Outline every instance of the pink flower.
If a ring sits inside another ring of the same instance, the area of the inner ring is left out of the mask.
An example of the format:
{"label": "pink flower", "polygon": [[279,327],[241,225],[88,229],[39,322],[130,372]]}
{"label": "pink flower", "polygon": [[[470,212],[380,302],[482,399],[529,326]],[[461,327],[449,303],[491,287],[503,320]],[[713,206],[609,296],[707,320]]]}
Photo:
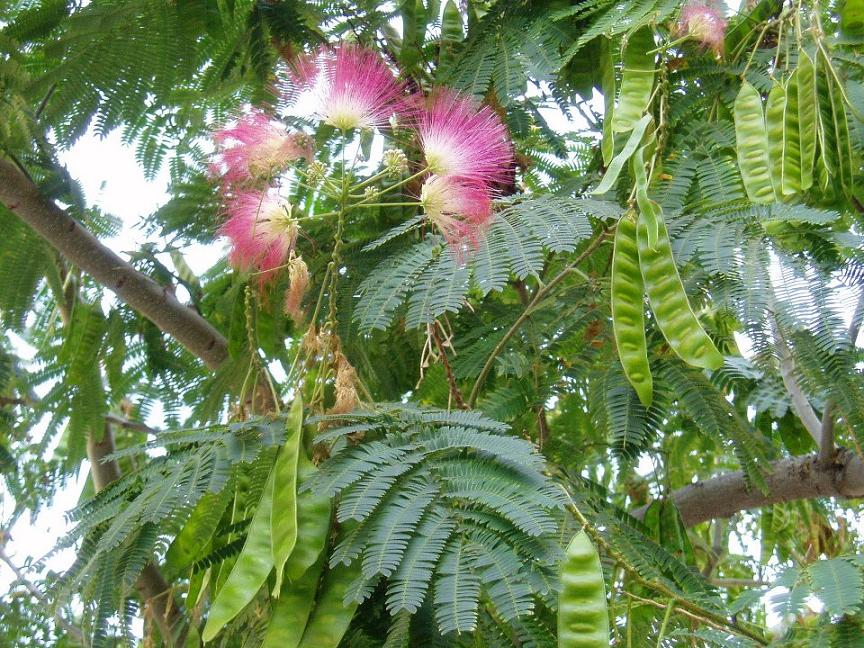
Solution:
{"label": "pink flower", "polygon": [[332,48],[320,48],[314,54],[301,56],[289,63],[293,84],[301,91],[310,89],[315,93],[317,118],[341,130],[378,127],[388,124],[391,115],[404,112],[403,95],[404,87],[377,52],[352,44],[342,44]]}
{"label": "pink flower", "polygon": [[261,276],[262,282],[271,277],[271,271],[283,264],[295,244],[298,230],[297,221],[292,216],[292,205],[271,192],[244,191],[237,194],[230,199],[227,207],[228,217],[220,229],[220,233],[230,239],[233,246],[229,258],[232,265],[245,271],[254,269],[265,272]]}
{"label": "pink flower", "polygon": [[491,201],[488,188],[483,184],[469,180],[443,176],[432,175],[422,184],[420,201],[427,218],[440,229],[448,242],[457,252],[469,244],[476,247],[479,237],[492,218]]}
{"label": "pink flower", "polygon": [[689,36],[701,42],[701,44],[719,53],[723,50],[725,31],[727,24],[722,11],[703,2],[691,1],[682,8],[677,30],[679,34]]}
{"label": "pink flower", "polygon": [[226,184],[237,184],[267,178],[285,169],[291,163],[301,158],[312,159],[312,139],[304,133],[290,133],[280,124],[275,123],[262,111],[254,109],[245,115],[233,126],[217,131],[214,135],[214,139],[219,147],[215,162],[210,169],[214,175],[221,175]]}
{"label": "pink flower", "polygon": [[479,108],[471,99],[446,90],[439,90],[430,97],[418,111],[416,128],[427,163],[431,172],[439,176],[456,176],[475,182],[490,183],[506,181],[507,175],[513,164],[513,152],[505,127],[496,113],[489,107]]}

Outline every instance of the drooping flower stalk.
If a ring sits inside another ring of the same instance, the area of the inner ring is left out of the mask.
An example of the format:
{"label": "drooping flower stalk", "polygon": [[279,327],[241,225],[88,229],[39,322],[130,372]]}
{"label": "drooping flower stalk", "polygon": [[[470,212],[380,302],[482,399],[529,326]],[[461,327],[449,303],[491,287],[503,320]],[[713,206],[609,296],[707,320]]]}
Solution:
{"label": "drooping flower stalk", "polygon": [[284,170],[293,162],[302,158],[312,160],[312,140],[307,134],[299,132],[291,133],[260,110],[254,109],[243,116],[232,126],[216,131],[214,137],[218,150],[210,170],[211,174],[219,177],[224,184],[233,185],[269,180],[272,176]]}

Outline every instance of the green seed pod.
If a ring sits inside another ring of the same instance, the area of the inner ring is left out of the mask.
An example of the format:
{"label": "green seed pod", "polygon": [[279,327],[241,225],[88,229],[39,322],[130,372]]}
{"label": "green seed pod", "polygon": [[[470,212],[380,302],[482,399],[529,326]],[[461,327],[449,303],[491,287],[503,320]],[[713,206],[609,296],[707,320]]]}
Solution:
{"label": "green seed pod", "polygon": [[255,596],[266,580],[273,568],[270,521],[272,506],[272,486],[275,470],[271,470],[267,483],[248,529],[247,538],[239,555],[225,582],[222,586],[212,606],[202,634],[203,642],[210,642],[228,622],[232,620]]}
{"label": "green seed pod", "polygon": [[656,247],[652,249],[648,243],[647,227],[640,213],[637,225],[637,241],[640,268],[646,293],[658,326],[674,352],[684,361],[695,366],[710,369],[716,369],[723,365],[724,358],[705,331],[690,306],[674,260],[666,226],[661,219],[659,223],[659,235]]}
{"label": "green seed pod", "polygon": [[611,40],[606,38],[600,38],[600,58],[599,63],[601,70],[601,87],[604,98],[604,113],[601,150],[604,166],[608,166],[614,155],[614,133],[612,127],[614,112],[616,86],[614,61],[613,63]]}
{"label": "green seed pod", "polygon": [[648,179],[645,168],[644,157],[645,150],[653,143],[653,135],[649,144],[638,149],[631,160],[636,189],[636,199],[639,210],[647,227],[649,245],[653,248],[656,244],[658,235],[659,208],[655,208],[656,203],[650,200],[648,194]]}
{"label": "green seed pod", "polygon": [[783,162],[782,195],[792,195],[802,191],[802,172],[800,126],[799,93],[799,72],[797,68],[792,74],[786,87],[786,108],[784,128],[785,138],[785,146]]}
{"label": "green seed pod", "polygon": [[642,27],[629,35],[624,50],[622,80],[619,98],[612,120],[612,129],[616,132],[626,132],[631,130],[644,114],[650,103],[654,81],[656,55],[648,53],[656,48],[653,30],[649,27]]}
{"label": "green seed pod", "polygon": [[801,188],[804,192],[813,185],[813,175],[817,138],[817,115],[816,111],[817,103],[815,69],[813,62],[803,49],[799,54],[799,60],[795,75],[797,85],[799,134],[801,154]]}
{"label": "green seed pod", "polygon": [[[330,528],[331,514],[330,498],[324,494],[311,491],[303,491],[297,497],[298,541],[285,566],[285,575],[290,580],[298,580],[315,563],[324,549]],[[301,484],[311,477],[318,469],[301,453],[299,461],[299,480]]]}
{"label": "green seed pod", "polygon": [[323,558],[306,571],[302,577],[295,582],[285,584],[278,600],[274,604],[266,635],[262,644],[262,648],[298,648],[314,604],[316,591],[323,564]]}
{"label": "green seed pod", "polygon": [[562,567],[558,617],[558,648],[608,648],[610,641],[610,630],[603,573],[598,553],[585,531],[579,531],[568,545]]}
{"label": "green seed pod", "polygon": [[594,189],[593,194],[602,194],[612,189],[619,175],[625,164],[636,151],[643,137],[648,126],[652,119],[651,115],[645,115],[637,122],[624,147],[608,166],[606,173],[598,186]]}
{"label": "green seed pod", "polygon": [[294,548],[297,540],[297,487],[298,459],[301,449],[303,410],[302,398],[297,395],[286,420],[286,440],[278,455],[273,469],[271,525],[273,563],[276,569],[276,580],[274,595],[278,597],[282,582],[283,568]]}
{"label": "green seed pod", "polygon": [[354,560],[349,567],[339,566],[326,572],[311,616],[308,622],[300,644],[300,648],[337,648],[349,625],[357,607],[357,602],[344,605],[345,594],[353,580],[360,575],[360,560]]}
{"label": "green seed pod", "polygon": [[782,194],[784,171],[784,159],[786,148],[786,133],[785,122],[787,102],[785,89],[781,83],[775,81],[769,93],[766,108],[766,129],[768,140],[769,162],[770,173],[775,195],[779,198]]}
{"label": "green seed pod", "polygon": [[737,149],[739,166],[745,189],[750,200],[755,203],[770,203],[775,200],[774,191],[768,165],[768,142],[761,98],[757,90],[749,82],[744,82],[736,98],[733,111],[734,115]]}
{"label": "green seed pod", "polygon": [[653,382],[647,355],[647,344],[645,330],[643,293],[644,289],[640,270],[636,236],[636,215],[631,211],[621,217],[616,230],[611,279],[611,300],[613,329],[620,360],[627,378],[637,393],[641,402],[647,407],[651,404],[653,396]]}

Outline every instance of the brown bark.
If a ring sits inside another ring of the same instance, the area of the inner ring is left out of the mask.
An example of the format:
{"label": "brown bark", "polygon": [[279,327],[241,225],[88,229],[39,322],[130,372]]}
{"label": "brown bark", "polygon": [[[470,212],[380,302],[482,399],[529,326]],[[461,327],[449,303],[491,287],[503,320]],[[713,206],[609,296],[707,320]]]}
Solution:
{"label": "brown bark", "polygon": [[215,328],[195,311],[179,302],[171,292],[140,272],[103,245],[75,219],[40,194],[38,188],[14,164],[0,157],[0,202],[43,237],[68,260],[89,274],[98,282],[114,292],[120,299],[153,322],[159,329],[175,338],[209,367],[216,368],[227,358],[227,341]]}
{"label": "brown bark", "polygon": [[[755,488],[748,489],[742,472],[733,472],[689,485],[673,492],[672,497],[681,514],[685,526],[689,527],[710,519],[729,517],[739,511],[759,508],[776,503],[822,497],[832,497],[848,499],[864,497],[864,460],[853,451],[844,449],[836,452],[832,461],[826,465],[822,464],[816,454],[784,459],[775,462],[765,478],[768,489],[766,494]],[[646,505],[633,512],[634,516],[640,519],[645,515]]]}
{"label": "brown bark", "polygon": [[[136,582],[136,587],[146,609],[158,626],[165,645],[172,645],[173,638],[177,638],[177,644],[182,645],[185,632],[182,609],[177,605],[170,587],[155,564],[150,563],[143,569]],[[87,441],[87,453],[91,466],[91,475],[96,493],[100,491],[119,478],[121,474],[117,461],[104,461],[115,449],[113,430],[110,424],[106,421],[104,435],[100,441],[96,441],[91,434]]]}

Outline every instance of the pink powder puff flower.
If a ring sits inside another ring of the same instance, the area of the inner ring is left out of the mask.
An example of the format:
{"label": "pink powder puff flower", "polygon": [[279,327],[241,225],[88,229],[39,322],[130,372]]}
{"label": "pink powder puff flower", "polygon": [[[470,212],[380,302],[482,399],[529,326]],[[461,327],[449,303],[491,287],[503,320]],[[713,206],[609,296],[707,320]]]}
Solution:
{"label": "pink powder puff flower", "polygon": [[312,140],[306,133],[289,133],[282,125],[275,123],[262,111],[254,109],[238,120],[234,126],[216,131],[213,137],[220,149],[210,171],[215,175],[221,175],[224,182],[228,184],[238,184],[267,178],[283,170],[291,163],[302,158],[312,160]]}
{"label": "pink powder puff flower", "polygon": [[227,206],[228,218],[221,227],[219,233],[229,238],[232,244],[232,248],[229,258],[230,263],[239,269],[245,271],[254,269],[263,273],[260,278],[262,283],[272,276],[272,271],[282,265],[295,245],[298,232],[297,220],[292,216],[292,205],[271,192],[244,191],[237,194],[230,199]]}
{"label": "pink powder puff flower", "polygon": [[448,242],[457,252],[463,250],[467,243],[476,248],[480,236],[492,218],[491,201],[488,188],[484,184],[452,177],[432,175],[426,179],[421,189],[420,201],[428,220],[439,228]]}
{"label": "pink powder puff flower", "polygon": [[701,42],[701,44],[719,53],[723,50],[725,31],[727,24],[722,11],[703,2],[693,1],[688,3],[682,8],[677,30],[680,35],[687,35]]}
{"label": "pink powder puff flower", "polygon": [[322,47],[311,55],[302,55],[289,63],[293,84],[301,91],[312,89],[316,102],[316,116],[322,121],[341,130],[349,130],[355,128],[372,128],[386,125],[393,114],[398,114],[404,111],[403,97],[404,87],[377,52],[354,44],[341,44],[331,48]]}
{"label": "pink powder puff flower", "polygon": [[471,99],[447,90],[437,90],[419,110],[416,119],[416,127],[424,155],[430,171],[439,176],[456,176],[480,183],[504,182],[513,164],[513,153],[506,128],[496,113],[489,107],[479,107]]}

